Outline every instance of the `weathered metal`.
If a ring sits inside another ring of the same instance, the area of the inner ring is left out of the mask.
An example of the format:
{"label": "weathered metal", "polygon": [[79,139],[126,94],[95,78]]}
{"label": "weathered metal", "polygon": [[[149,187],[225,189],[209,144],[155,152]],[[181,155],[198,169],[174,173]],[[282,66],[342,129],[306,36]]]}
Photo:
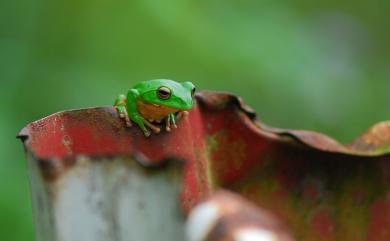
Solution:
{"label": "weathered metal", "polygon": [[292,241],[293,239],[286,229],[277,219],[272,213],[253,204],[236,194],[225,191],[217,191],[206,201],[198,205],[192,210],[188,220],[186,230],[188,241],[265,241]]}
{"label": "weathered metal", "polygon": [[[22,130],[19,136],[24,140],[29,161],[35,166],[36,174],[31,176],[32,184],[32,193],[43,193],[47,197],[44,202],[35,201],[35,216],[40,218],[39,204],[49,208],[59,201],[56,197],[74,187],[58,184],[80,166],[78,159],[83,156],[95,164],[109,162],[109,159],[125,158],[135,160],[148,170],[153,167],[157,167],[171,159],[182,160],[185,164],[182,171],[180,202],[181,209],[186,214],[199,202],[209,197],[215,191],[222,188],[231,190],[250,200],[259,207],[272,213],[286,225],[296,240],[314,240],[318,241],[345,240],[372,240],[379,241],[390,240],[390,122],[384,122],[376,125],[360,138],[348,145],[342,145],[327,136],[312,132],[276,129],[268,127],[257,120],[254,112],[243,104],[239,98],[229,94],[204,92],[197,95],[195,105],[186,119],[179,120],[178,128],[169,133],[161,133],[146,139],[138,128],[128,128],[120,119],[114,108],[108,107],[61,112],[32,123]],[[43,218],[49,219],[56,215],[58,210],[51,208]],[[69,200],[68,206],[62,208],[71,208],[80,205],[80,200]],[[58,224],[47,221],[51,231]],[[56,187],[56,195],[51,194],[52,185]],[[150,192],[159,188],[148,187]],[[112,198],[113,193],[103,192]],[[145,225],[146,219],[138,221]],[[47,229],[43,229],[42,233],[48,234]],[[95,178],[97,174],[91,174],[90,178]],[[136,191],[130,195],[138,195]],[[157,169],[164,173],[164,169]]]}
{"label": "weathered metal", "polygon": [[184,240],[184,218],[180,211],[177,197],[180,191],[180,165],[176,163],[166,166],[160,170],[146,169],[129,157],[115,157],[95,158],[84,156],[66,159],[67,165],[62,165],[60,159],[53,159],[49,161],[35,159],[33,155],[28,155],[29,173],[37,241],[75,241],[79,240],[88,241],[135,240],[162,240],[166,241],[179,240]]}

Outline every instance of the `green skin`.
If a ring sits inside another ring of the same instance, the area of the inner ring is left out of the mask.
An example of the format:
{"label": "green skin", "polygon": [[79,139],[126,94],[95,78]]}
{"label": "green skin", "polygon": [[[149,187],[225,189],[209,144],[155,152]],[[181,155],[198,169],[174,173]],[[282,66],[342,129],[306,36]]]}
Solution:
{"label": "green skin", "polygon": [[[157,133],[161,130],[152,124],[140,114],[137,108],[137,102],[141,102],[147,104],[157,105],[162,107],[166,107],[176,109],[179,114],[183,113],[186,114],[186,110],[190,110],[193,106],[193,97],[195,90],[195,86],[190,82],[184,82],[180,83],[172,80],[162,79],[156,79],[141,82],[136,85],[127,92],[127,96],[123,95],[119,95],[114,103],[114,107],[118,110],[120,117],[126,120],[127,126],[131,126],[130,120],[138,125],[146,136],[150,136],[150,132],[145,125],[152,129],[152,130]],[[169,113],[166,117],[167,124],[166,131],[171,131],[168,123],[172,123],[173,127],[176,127],[176,113]],[[168,89],[170,92],[169,98],[162,98],[158,95],[162,87],[166,90]]]}

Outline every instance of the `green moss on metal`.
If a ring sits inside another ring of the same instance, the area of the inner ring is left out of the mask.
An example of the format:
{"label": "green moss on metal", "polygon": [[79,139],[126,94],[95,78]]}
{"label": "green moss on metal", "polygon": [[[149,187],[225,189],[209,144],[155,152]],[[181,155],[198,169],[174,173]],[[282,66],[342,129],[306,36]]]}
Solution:
{"label": "green moss on metal", "polygon": [[330,159],[320,164],[305,159],[305,170],[297,169],[299,176],[290,176],[281,169],[281,157],[274,153],[263,157],[258,160],[259,165],[254,167],[241,179],[228,187],[246,197],[258,205],[272,211],[287,223],[297,240],[310,241],[315,237],[317,241],[346,240],[362,241],[367,239],[369,222],[373,222],[369,215],[373,205],[378,198],[387,197],[386,190],[389,190],[390,186],[384,179],[381,167],[377,165],[370,159]]}
{"label": "green moss on metal", "polygon": [[216,187],[221,185],[221,180],[226,178],[234,173],[239,173],[245,160],[247,154],[247,150],[246,146],[245,141],[236,136],[229,135],[229,132],[222,130],[214,134],[206,137],[206,147],[208,159],[207,164],[207,174],[209,182],[211,187]]}
{"label": "green moss on metal", "polygon": [[216,135],[212,135],[210,136],[206,136],[206,156],[207,154],[206,163],[206,174],[209,185],[210,190],[211,190],[218,186],[215,174],[215,171],[213,171],[213,167],[212,154],[214,151],[218,150],[219,146],[219,144],[217,140]]}
{"label": "green moss on metal", "polygon": [[373,155],[380,155],[389,154],[390,152],[390,145],[386,146],[380,147],[376,149],[373,151]]}

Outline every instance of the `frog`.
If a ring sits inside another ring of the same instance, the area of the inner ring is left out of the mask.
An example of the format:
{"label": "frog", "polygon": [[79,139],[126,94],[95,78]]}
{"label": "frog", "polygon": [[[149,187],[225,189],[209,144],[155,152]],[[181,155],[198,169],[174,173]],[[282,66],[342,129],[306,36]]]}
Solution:
{"label": "frog", "polygon": [[140,82],[127,91],[127,95],[121,94],[115,100],[114,105],[119,115],[119,117],[125,121],[127,127],[131,127],[133,121],[142,131],[147,138],[152,134],[148,127],[156,134],[161,133],[161,128],[155,124],[165,123],[165,130],[168,132],[177,127],[176,121],[183,116],[187,117],[194,104],[194,97],[196,90],[195,86],[191,81],[179,82],[168,79],[154,79]]}

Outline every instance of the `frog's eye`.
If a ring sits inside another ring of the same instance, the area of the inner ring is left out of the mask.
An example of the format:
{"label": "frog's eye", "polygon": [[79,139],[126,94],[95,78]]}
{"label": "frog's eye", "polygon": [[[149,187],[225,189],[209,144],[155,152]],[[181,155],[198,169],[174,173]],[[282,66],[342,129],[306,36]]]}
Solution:
{"label": "frog's eye", "polygon": [[171,96],[171,90],[168,88],[164,86],[160,87],[157,91],[157,94],[160,99],[165,100],[169,99]]}
{"label": "frog's eye", "polygon": [[194,97],[196,90],[195,86],[194,88],[193,88],[191,93],[192,97]]}

